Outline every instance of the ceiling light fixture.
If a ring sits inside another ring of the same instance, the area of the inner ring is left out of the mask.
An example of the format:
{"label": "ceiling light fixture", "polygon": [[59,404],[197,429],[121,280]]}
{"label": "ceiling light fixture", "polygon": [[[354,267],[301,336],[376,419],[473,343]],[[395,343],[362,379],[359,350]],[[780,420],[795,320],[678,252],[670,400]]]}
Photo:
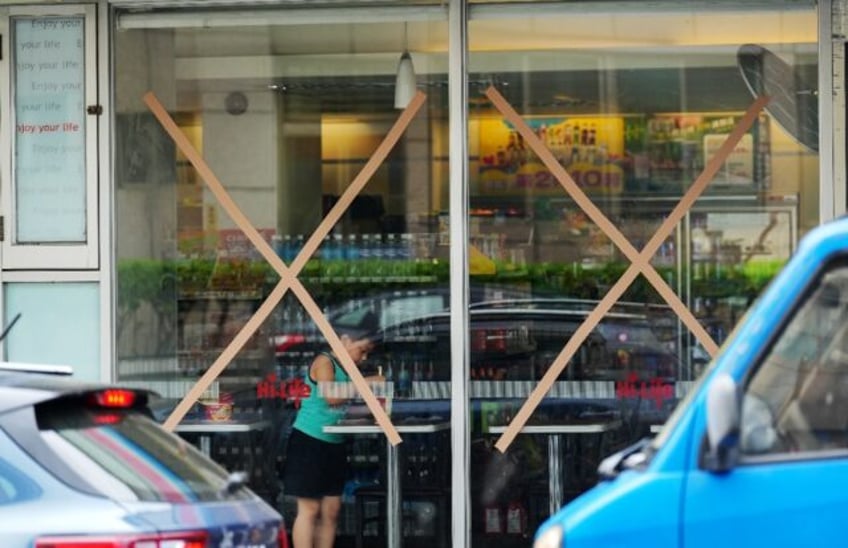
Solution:
{"label": "ceiling light fixture", "polygon": [[416,92],[416,78],[411,57],[408,51],[407,32],[407,23],[404,23],[404,50],[398,64],[396,77],[394,106],[397,110],[406,108],[412,99]]}

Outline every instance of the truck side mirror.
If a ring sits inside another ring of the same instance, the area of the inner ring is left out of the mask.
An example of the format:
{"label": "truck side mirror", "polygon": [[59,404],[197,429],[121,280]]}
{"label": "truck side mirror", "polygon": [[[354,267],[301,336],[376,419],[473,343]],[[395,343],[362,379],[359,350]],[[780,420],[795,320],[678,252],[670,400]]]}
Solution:
{"label": "truck side mirror", "polygon": [[734,466],[738,453],[739,411],[739,402],[736,383],[731,376],[725,373],[720,373],[711,381],[706,397],[707,419],[707,435],[706,446],[702,455],[702,466],[709,470],[717,472],[726,472]]}

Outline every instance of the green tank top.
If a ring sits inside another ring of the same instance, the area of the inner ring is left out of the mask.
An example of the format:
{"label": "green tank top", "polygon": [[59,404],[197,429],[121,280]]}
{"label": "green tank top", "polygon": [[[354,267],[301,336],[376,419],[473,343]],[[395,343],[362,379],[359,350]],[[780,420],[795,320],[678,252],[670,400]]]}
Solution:
{"label": "green tank top", "polygon": [[[293,427],[314,438],[332,443],[343,443],[343,436],[339,434],[325,433],[322,427],[334,424],[344,417],[347,409],[347,405],[330,406],[320,393],[317,383],[312,380],[310,372],[308,370],[303,381],[309,386],[309,396],[303,400],[294,423]],[[334,382],[349,382],[350,378],[332,355],[328,353],[322,353],[330,358],[334,368]]]}

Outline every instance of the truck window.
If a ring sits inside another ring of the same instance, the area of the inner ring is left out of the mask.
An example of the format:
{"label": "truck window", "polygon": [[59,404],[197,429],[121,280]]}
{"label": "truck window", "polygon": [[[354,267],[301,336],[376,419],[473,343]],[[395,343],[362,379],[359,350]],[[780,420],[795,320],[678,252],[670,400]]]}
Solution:
{"label": "truck window", "polygon": [[848,447],[848,321],[848,266],[842,263],[822,276],[792,317],[747,385],[743,399],[740,438],[740,444],[743,455],[764,455],[832,450]]}

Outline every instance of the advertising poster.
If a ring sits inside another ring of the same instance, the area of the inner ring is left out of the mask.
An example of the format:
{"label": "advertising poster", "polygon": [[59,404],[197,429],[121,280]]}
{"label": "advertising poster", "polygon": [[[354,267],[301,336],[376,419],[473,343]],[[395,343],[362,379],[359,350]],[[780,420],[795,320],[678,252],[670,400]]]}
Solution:
{"label": "advertising poster", "polygon": [[[619,164],[623,156],[624,123],[621,117],[574,117],[570,118],[527,118],[526,122],[579,186],[588,194],[618,194],[622,192],[624,181],[623,171]],[[566,191],[513,127],[503,119],[487,118],[479,120],[479,193],[483,195],[510,195],[526,193],[560,196]]]}

